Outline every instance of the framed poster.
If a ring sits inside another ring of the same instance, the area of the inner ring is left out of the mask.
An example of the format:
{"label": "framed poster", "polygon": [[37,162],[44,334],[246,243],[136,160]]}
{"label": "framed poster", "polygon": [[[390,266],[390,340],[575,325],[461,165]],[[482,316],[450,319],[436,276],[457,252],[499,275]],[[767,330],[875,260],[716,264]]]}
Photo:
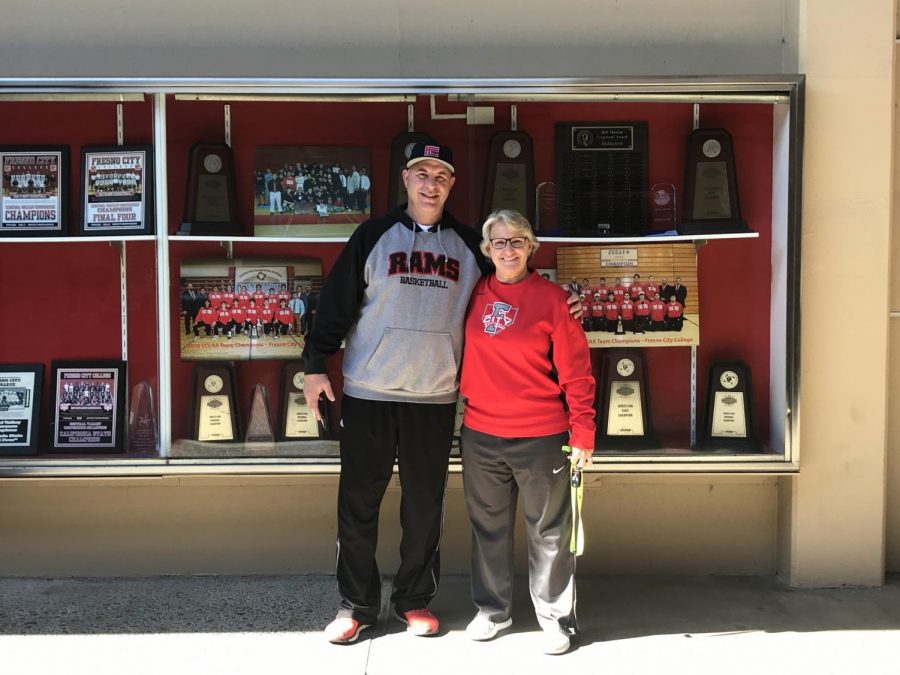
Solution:
{"label": "framed poster", "polygon": [[37,454],[38,418],[41,401],[43,370],[43,364],[2,364],[0,368],[0,455]]}
{"label": "framed poster", "polygon": [[316,146],[259,146],[255,149],[253,175],[253,212],[254,236],[298,237],[313,236],[335,236],[352,234],[358,224],[369,218],[371,213],[372,176],[371,155],[368,147]]}
{"label": "framed poster", "polygon": [[106,361],[52,362],[51,447],[58,452],[124,452],[125,393],[126,367],[124,361]]}
{"label": "framed poster", "polygon": [[83,148],[81,154],[81,206],[80,235],[154,234],[155,229],[153,206],[153,179],[152,148],[148,146],[124,146],[120,147],[93,147]]}
{"label": "framed poster", "polygon": [[311,320],[316,308],[323,279],[321,259],[296,256],[281,258],[188,259],[181,260],[179,289],[183,323],[173,324],[178,335],[181,360],[194,361],[299,360],[305,343],[304,328]]}
{"label": "framed poster", "polygon": [[69,149],[63,146],[1,146],[0,151],[0,169],[2,176],[0,183],[0,236],[67,236],[66,221]]}

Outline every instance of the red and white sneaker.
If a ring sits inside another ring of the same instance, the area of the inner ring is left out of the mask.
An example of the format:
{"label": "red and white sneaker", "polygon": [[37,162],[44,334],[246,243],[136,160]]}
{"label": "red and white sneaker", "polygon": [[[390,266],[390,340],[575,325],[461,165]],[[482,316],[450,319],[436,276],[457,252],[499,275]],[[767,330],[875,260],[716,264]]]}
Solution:
{"label": "red and white sneaker", "polygon": [[435,615],[430,612],[427,608],[420,608],[406,611],[401,613],[395,609],[394,613],[396,618],[407,625],[407,632],[417,636],[428,636],[437,634],[440,627],[439,621]]}
{"label": "red and white sneaker", "polygon": [[345,617],[339,616],[332,621],[324,630],[324,634],[327,640],[334,644],[348,644],[356,641],[362,631],[370,627],[370,624],[362,624],[357,620],[351,617]]}

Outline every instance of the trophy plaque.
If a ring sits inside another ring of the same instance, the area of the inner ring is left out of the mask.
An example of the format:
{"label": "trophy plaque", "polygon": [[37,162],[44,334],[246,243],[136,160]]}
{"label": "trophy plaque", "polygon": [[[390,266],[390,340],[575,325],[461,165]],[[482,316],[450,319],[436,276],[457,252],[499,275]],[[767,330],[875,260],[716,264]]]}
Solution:
{"label": "trophy plaque", "polygon": [[43,364],[16,364],[12,365],[0,365],[0,455],[17,455],[36,454],[38,438],[38,416],[40,408],[43,373]]}
{"label": "trophy plaque", "polygon": [[240,422],[233,365],[228,364],[200,365],[195,367],[193,375],[191,437],[195,440],[209,442],[236,441],[240,438]]}
{"label": "trophy plaque", "polygon": [[274,443],[274,434],[270,410],[268,391],[264,385],[259,384],[254,386],[252,390],[250,412],[245,439],[246,443]]}
{"label": "trophy plaque", "polygon": [[178,233],[196,235],[238,235],[243,232],[237,216],[236,189],[233,154],[230,147],[224,144],[206,143],[196,143],[190,152],[185,204],[184,220]]}
{"label": "trophy plaque", "polygon": [[653,185],[649,189],[650,202],[649,206],[650,216],[650,229],[654,232],[666,232],[676,229],[676,190],[674,184],[661,182]]}
{"label": "trophy plaque", "polygon": [[388,199],[388,209],[391,210],[397,206],[408,201],[406,189],[402,179],[402,172],[406,167],[413,145],[418,142],[423,142],[429,144],[437,144],[430,134],[419,132],[405,132],[397,135],[392,141],[391,146]]}
{"label": "trophy plaque", "polygon": [[533,224],[535,220],[535,188],[533,146],[531,137],[527,133],[516,131],[502,131],[496,133],[491,140],[488,157],[485,188],[483,200],[483,211],[485,217],[495,210],[504,209],[516,211],[525,216]]}
{"label": "trophy plaque", "polygon": [[534,228],[535,232],[548,232],[557,229],[557,192],[555,183],[550,181],[546,181],[539,184],[536,189],[536,210]]}
{"label": "trophy plaque", "polygon": [[644,355],[639,349],[614,348],[605,350],[601,371],[601,385],[598,389],[598,407],[597,447],[615,449],[636,449],[652,447],[655,443],[652,437],[648,388]]}
{"label": "trophy plaque", "polygon": [[754,451],[758,449],[756,443],[753,439],[752,388],[749,368],[743,361],[715,361],[710,367],[707,385],[704,429],[700,447],[706,450],[721,450]]}
{"label": "trophy plaque", "polygon": [[130,402],[128,420],[128,452],[155,455],[159,450],[159,436],[150,383],[143,381],[133,387]]}
{"label": "trophy plaque", "polygon": [[303,390],[304,382],[304,363],[300,361],[285,363],[282,372],[282,422],[280,426],[279,440],[303,440],[324,439],[328,437],[328,415],[327,402],[323,397],[319,402],[319,410],[324,423],[318,422],[309,407]]}
{"label": "trophy plaque", "polygon": [[53,361],[52,366],[52,413],[51,444],[54,450],[61,452],[122,452],[124,448],[125,396],[126,364],[122,361],[61,362]]}
{"label": "trophy plaque", "polygon": [[603,122],[557,123],[555,141],[559,228],[568,236],[643,236],[648,222],[648,123],[643,121],[609,123]]}
{"label": "trophy plaque", "polygon": [[732,140],[731,136],[725,129],[696,129],[690,134],[687,145],[685,187],[683,202],[682,221],[677,231],[684,235],[745,232],[750,231],[741,217]]}

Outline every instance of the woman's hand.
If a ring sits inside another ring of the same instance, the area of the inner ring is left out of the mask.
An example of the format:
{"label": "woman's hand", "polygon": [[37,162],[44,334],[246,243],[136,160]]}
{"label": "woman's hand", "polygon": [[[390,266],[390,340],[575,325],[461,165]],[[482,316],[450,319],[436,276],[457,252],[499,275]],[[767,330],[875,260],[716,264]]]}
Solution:
{"label": "woman's hand", "polygon": [[582,468],[592,463],[593,449],[580,449],[572,446],[571,450],[570,461],[578,468]]}

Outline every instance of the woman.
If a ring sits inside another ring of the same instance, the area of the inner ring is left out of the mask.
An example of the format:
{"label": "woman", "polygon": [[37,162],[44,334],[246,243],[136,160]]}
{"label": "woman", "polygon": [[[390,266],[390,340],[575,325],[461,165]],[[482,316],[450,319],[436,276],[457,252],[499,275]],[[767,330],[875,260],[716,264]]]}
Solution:
{"label": "woman", "polygon": [[[529,584],[539,624],[543,630],[543,651],[552,655],[566,652],[577,629],[574,607],[574,557],[569,551],[572,523],[567,462],[582,466],[590,461],[594,443],[594,386],[586,337],[578,322],[570,317],[566,301],[567,293],[526,267],[539,245],[528,221],[517,212],[502,210],[491,214],[483,226],[482,251],[492,259],[496,272],[478,281],[467,313],[461,391],[467,402],[461,435],[466,501],[473,532],[472,561],[472,595],[479,612],[466,629],[470,639],[488,640],[510,625],[513,575],[513,524],[517,494],[522,491],[529,545]],[[560,451],[563,445],[573,447],[569,459]]]}

